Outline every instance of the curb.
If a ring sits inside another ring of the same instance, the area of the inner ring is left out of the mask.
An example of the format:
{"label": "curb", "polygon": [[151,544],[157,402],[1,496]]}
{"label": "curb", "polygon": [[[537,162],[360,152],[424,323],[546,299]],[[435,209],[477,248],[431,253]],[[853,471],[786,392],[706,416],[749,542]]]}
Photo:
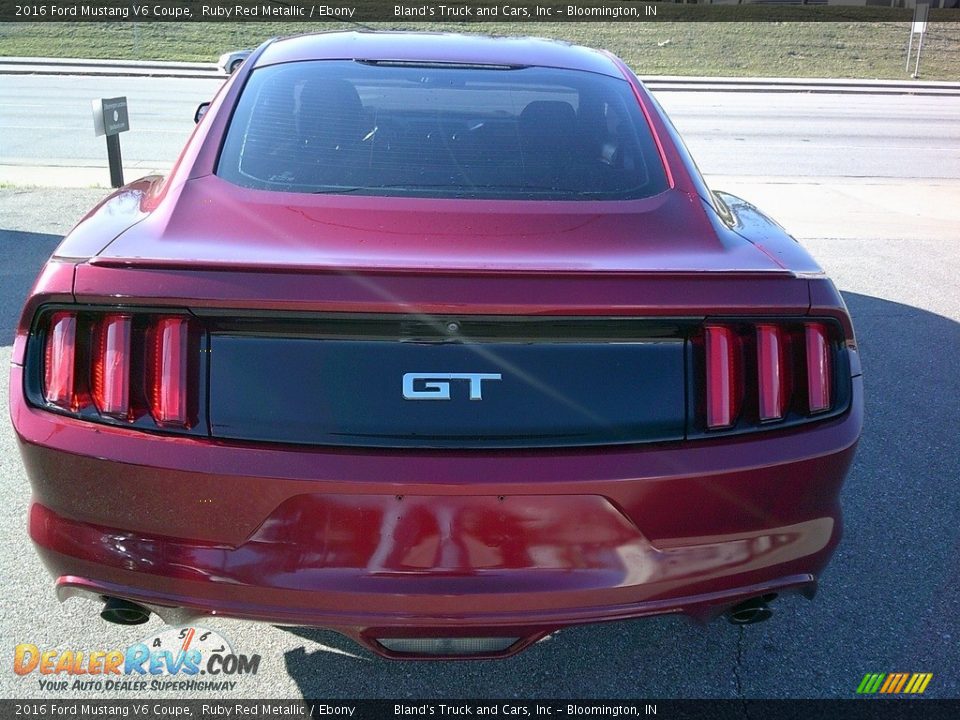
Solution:
{"label": "curb", "polygon": [[[71,166],[63,165],[21,165],[0,163],[0,183],[15,187],[80,188],[96,188],[110,190],[110,176],[108,167],[97,165]],[[124,171],[125,181],[129,182],[144,176],[154,174],[168,174],[172,166],[172,162],[125,164]]]}
{"label": "curb", "polygon": [[808,93],[855,94],[892,94],[951,96],[960,94],[960,81],[870,80],[824,78],[760,78],[664,76],[641,76],[641,80],[652,89],[664,91],[695,91]]}
{"label": "curb", "polygon": [[[944,96],[960,95],[960,81],[864,80],[820,78],[766,78],[663,76],[639,76],[651,90],[703,92],[755,92],[800,93],[930,95]],[[63,75],[132,77],[157,77],[203,79],[225,79],[215,63],[118,60],[0,57],[0,74]]]}
{"label": "curb", "polygon": [[72,58],[58,58],[9,56],[11,57],[0,57],[0,64],[48,66],[60,66],[64,65],[77,66],[86,66],[106,68],[128,68],[161,69],[167,70],[176,69],[219,72],[216,63],[148,60],[149,61]]}
{"label": "curb", "polygon": [[200,79],[225,80],[227,77],[218,72],[206,72],[202,73],[187,71],[178,72],[166,70],[126,70],[121,68],[100,70],[93,68],[63,66],[57,70],[48,70],[40,69],[36,66],[17,68],[8,67],[0,63],[0,75],[88,76],[109,77],[146,77]]}
{"label": "curb", "polygon": [[222,79],[226,77],[214,63],[159,61],[111,60],[67,58],[0,57],[0,74],[37,75],[113,76],[120,77],[160,77],[206,79]]}
{"label": "curb", "polygon": [[949,88],[944,89],[919,87],[889,88],[870,86],[828,86],[806,85],[783,85],[771,83],[764,85],[744,85],[736,83],[724,84],[716,83],[705,80],[701,83],[682,84],[666,83],[654,78],[647,79],[640,77],[649,90],[661,92],[713,92],[803,94],[868,95],[897,95],[951,97],[960,97],[960,88],[955,89]]}

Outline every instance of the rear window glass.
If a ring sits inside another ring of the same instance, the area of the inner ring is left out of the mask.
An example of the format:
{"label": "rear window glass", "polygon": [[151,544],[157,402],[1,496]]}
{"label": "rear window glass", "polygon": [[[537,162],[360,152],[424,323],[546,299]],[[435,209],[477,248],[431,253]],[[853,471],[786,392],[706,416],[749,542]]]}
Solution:
{"label": "rear window glass", "polygon": [[632,199],[655,195],[668,187],[664,170],[646,122],[629,85],[623,80],[592,73],[536,67],[504,68],[369,63],[349,61],[309,61],[255,69],[246,84],[229,127],[218,165],[218,176],[236,184],[257,189],[314,193],[453,198],[539,199]]}

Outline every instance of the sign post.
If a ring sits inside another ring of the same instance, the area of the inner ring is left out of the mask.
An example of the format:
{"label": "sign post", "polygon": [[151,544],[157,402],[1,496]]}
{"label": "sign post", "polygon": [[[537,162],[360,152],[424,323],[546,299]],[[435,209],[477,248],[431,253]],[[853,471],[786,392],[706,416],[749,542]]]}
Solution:
{"label": "sign post", "polygon": [[919,33],[920,37],[916,56],[915,67],[912,77],[917,79],[918,75],[920,58],[923,42],[927,27],[927,21],[929,10],[929,3],[922,3],[918,2],[915,6],[914,15],[911,28],[905,71],[909,72],[909,67],[912,50],[914,34]]}
{"label": "sign post", "polygon": [[124,184],[123,177],[122,162],[119,138],[119,133],[130,130],[127,104],[127,100],[124,96],[115,98],[97,99],[92,101],[95,136],[105,135],[110,173],[112,187],[118,188]]}

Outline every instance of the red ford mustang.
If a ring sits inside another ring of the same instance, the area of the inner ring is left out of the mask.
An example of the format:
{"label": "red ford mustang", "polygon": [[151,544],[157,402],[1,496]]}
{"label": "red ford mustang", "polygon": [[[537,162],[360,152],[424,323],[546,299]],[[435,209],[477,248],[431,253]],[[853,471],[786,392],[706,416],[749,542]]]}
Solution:
{"label": "red ford mustang", "polygon": [[741,199],[709,191],[661,108],[629,69],[609,53],[548,41],[431,34],[331,33],[267,42],[223,85],[168,177],[140,179],[108,197],[75,227],[42,270],[23,313],[13,353],[11,411],[33,491],[28,529],[63,598],[97,599],[107,620],[137,624],[154,612],[171,623],[211,614],[336,629],[388,657],[483,657],[509,654],[566,625],[679,612],[701,620],[723,615],[740,624],[766,619],[776,594],[795,591],[811,597],[841,534],[838,494],[861,432],[861,371],[850,318],[834,285],[786,231]]}

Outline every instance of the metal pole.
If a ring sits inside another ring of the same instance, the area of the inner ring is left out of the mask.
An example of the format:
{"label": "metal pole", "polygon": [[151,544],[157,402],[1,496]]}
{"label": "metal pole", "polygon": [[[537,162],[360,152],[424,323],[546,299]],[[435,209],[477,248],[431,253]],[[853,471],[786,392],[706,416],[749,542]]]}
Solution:
{"label": "metal pole", "polygon": [[119,134],[106,135],[108,159],[112,187],[117,188],[124,186]]}
{"label": "metal pole", "polygon": [[918,46],[918,51],[916,57],[916,63],[913,78],[917,78],[919,76],[918,73],[920,58],[922,50],[923,41],[925,33],[922,32],[921,35]]}
{"label": "metal pole", "polygon": [[905,72],[909,72],[909,65],[911,58],[914,32],[911,24],[910,37],[908,47],[908,51],[906,59]]}

